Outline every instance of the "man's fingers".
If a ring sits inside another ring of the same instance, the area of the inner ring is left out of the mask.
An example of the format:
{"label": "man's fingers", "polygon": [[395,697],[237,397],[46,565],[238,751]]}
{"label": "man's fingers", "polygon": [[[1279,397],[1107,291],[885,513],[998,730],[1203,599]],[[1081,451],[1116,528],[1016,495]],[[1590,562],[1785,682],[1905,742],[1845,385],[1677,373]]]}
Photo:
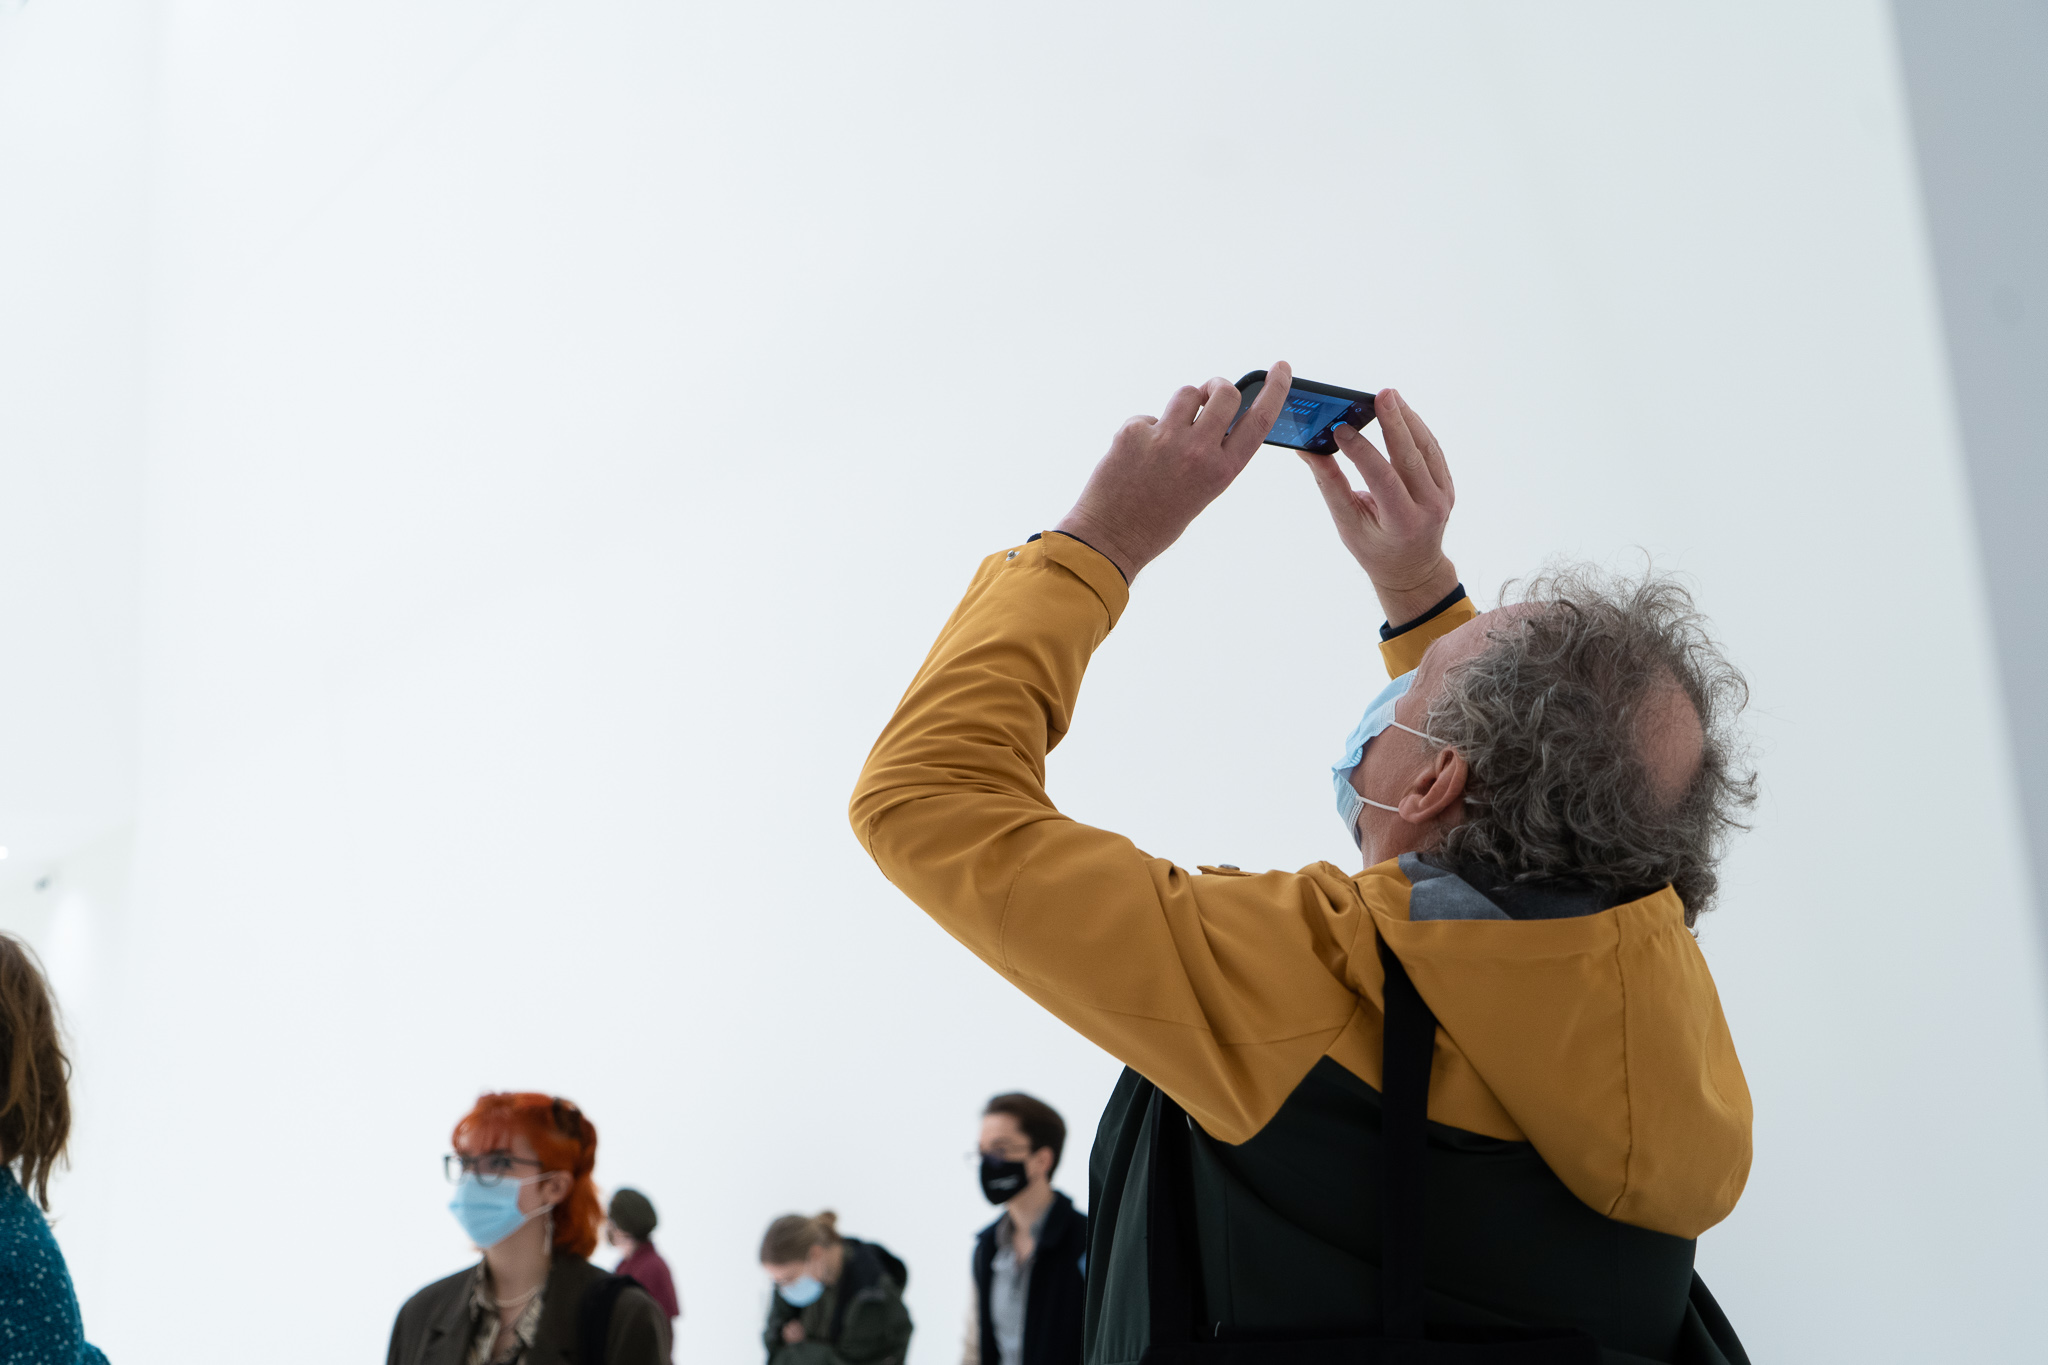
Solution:
{"label": "man's fingers", "polygon": [[1320,492],[1334,514],[1348,508],[1354,490],[1333,456],[1313,454],[1305,451],[1296,451],[1311,472]]}
{"label": "man's fingers", "polygon": [[1448,494],[1453,491],[1453,484],[1441,446],[1418,412],[1404,402],[1403,407],[1406,420],[1416,437],[1431,477],[1437,488]]}
{"label": "man's fingers", "polygon": [[1292,380],[1291,366],[1283,360],[1275,362],[1268,372],[1261,391],[1251,407],[1224,440],[1226,452],[1237,458],[1247,460],[1270,432],[1287,400]]}
{"label": "man's fingers", "polygon": [[1349,522],[1356,521],[1362,513],[1376,520],[1377,502],[1369,492],[1361,493],[1354,489],[1334,455],[1296,451],[1314,475],[1318,488],[1341,531]]}
{"label": "man's fingers", "polygon": [[1348,538],[1351,528],[1362,520],[1378,525],[1378,503],[1369,492],[1362,494],[1353,489],[1334,455],[1297,451],[1304,463],[1308,465],[1341,536]]}
{"label": "man's fingers", "polygon": [[1172,397],[1159,418],[1159,422],[1170,429],[1185,426],[1194,421],[1198,409],[1202,408],[1205,401],[1205,389],[1183,385]]}
{"label": "man's fingers", "polygon": [[1403,481],[1389,462],[1369,440],[1348,425],[1340,424],[1331,430],[1339,447],[1358,469],[1368,488],[1378,502],[1397,506],[1412,500]]}
{"label": "man's fingers", "polygon": [[1409,424],[1405,407],[1396,391],[1390,388],[1377,395],[1374,407],[1387,447],[1387,454],[1393,469],[1399,474],[1411,497],[1418,500],[1435,486],[1419,444]]}
{"label": "man's fingers", "polygon": [[1202,404],[1201,412],[1194,420],[1195,433],[1201,445],[1220,444],[1231,423],[1235,419],[1241,402],[1241,392],[1227,380],[1219,376],[1206,381],[1199,391]]}

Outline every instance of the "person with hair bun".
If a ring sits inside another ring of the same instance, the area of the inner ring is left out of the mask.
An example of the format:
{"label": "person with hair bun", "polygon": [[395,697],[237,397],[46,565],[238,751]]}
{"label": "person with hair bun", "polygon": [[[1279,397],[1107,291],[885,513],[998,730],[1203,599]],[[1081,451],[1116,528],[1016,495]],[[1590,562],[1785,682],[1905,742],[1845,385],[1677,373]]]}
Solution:
{"label": "person with hair bun", "polygon": [[455,1127],[443,1170],[457,1189],[448,1207],[483,1255],[480,1263],[419,1290],[398,1312],[386,1360],[393,1365],[665,1365],[670,1349],[667,1318],[646,1291],[626,1277],[610,1275],[589,1263],[603,1215],[593,1180],[597,1135],[594,1124],[571,1102],[539,1092],[486,1093]]}
{"label": "person with hair bun", "polygon": [[0,1094],[0,1357],[12,1365],[106,1365],[106,1356],[84,1340],[81,1315],[66,1264],[44,1216],[50,1207],[48,1187],[53,1168],[64,1158],[70,1130],[68,1091],[70,1063],[63,1049],[55,1003],[32,951],[19,938],[0,932],[0,1078],[6,1088]]}
{"label": "person with hair bun", "polygon": [[902,1261],[880,1245],[840,1236],[835,1213],[826,1211],[813,1216],[787,1214],[771,1222],[761,1246],[760,1261],[774,1283],[764,1336],[769,1365],[903,1365],[914,1326],[902,1298],[909,1272]]}

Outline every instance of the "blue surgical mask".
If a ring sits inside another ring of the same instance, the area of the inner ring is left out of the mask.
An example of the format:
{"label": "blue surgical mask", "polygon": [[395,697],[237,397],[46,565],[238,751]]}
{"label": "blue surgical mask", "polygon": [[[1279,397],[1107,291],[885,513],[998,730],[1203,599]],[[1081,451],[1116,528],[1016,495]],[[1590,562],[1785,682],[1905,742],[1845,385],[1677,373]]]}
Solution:
{"label": "blue surgical mask", "polygon": [[1374,700],[1348,738],[1344,754],[1332,768],[1337,809],[1341,819],[1356,843],[1362,848],[1362,832],[1359,827],[1359,817],[1365,805],[1396,812],[1397,806],[1361,797],[1351,785],[1351,774],[1358,767],[1371,740],[1388,728],[1397,728],[1434,743],[1444,742],[1394,719],[1396,704],[1411,688],[1416,672],[1412,670],[1393,679]]}
{"label": "blue surgical mask", "polygon": [[788,1285],[779,1286],[777,1292],[791,1306],[799,1308],[807,1307],[817,1301],[822,1295],[824,1288],[821,1282],[813,1276],[805,1275]]}
{"label": "blue surgical mask", "polygon": [[545,1205],[528,1214],[518,1208],[519,1188],[544,1177],[536,1176],[521,1180],[501,1180],[491,1186],[481,1183],[473,1172],[464,1172],[459,1180],[448,1206],[476,1247],[487,1248],[503,1240],[531,1220],[548,1212],[553,1205]]}

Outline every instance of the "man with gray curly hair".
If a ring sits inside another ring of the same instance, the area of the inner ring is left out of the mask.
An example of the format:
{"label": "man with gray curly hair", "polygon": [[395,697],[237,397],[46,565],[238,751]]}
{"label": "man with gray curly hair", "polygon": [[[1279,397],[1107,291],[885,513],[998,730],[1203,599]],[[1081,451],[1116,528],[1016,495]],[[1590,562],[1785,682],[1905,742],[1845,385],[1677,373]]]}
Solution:
{"label": "man with gray curly hair", "polygon": [[1067,734],[1088,661],[1131,601],[1131,583],[1238,474],[1271,430],[1292,378],[1279,363],[1248,407],[1223,379],[1181,389],[1160,415],[1127,421],[1059,526],[985,560],[871,753],[849,809],[857,836],[896,886],[1005,978],[1128,1065],[1099,1125],[1092,1161],[1084,1358],[1093,1365],[1394,1359],[1523,1360],[1741,1365],[1743,1348],[1693,1270],[1694,1239],[1733,1210],[1750,1168],[1751,1099],[1692,924],[1713,897],[1718,850],[1754,796],[1733,722],[1746,693],[1683,589],[1667,579],[1558,568],[1481,615],[1441,546],[1456,494],[1441,445],[1393,389],[1374,397],[1386,453],[1346,426],[1336,442],[1366,483],[1355,489],[1333,455],[1304,455],[1342,540],[1367,574],[1386,616],[1380,651],[1392,681],[1369,706],[1332,768],[1338,811],[1367,865],[1254,873],[1219,863],[1190,871],[1061,814],[1045,791],[1045,754]]}
{"label": "man with gray curly hair", "polygon": [[[1369,711],[1361,732],[1382,715],[1406,734],[1382,739],[1356,732],[1338,771],[1340,813],[1370,861],[1419,854],[1425,866],[1454,871],[1510,919],[1579,915],[1592,900],[1602,909],[1672,886],[1689,928],[1712,903],[1721,846],[1755,796],[1732,722],[1746,700],[1746,683],[1717,651],[1686,589],[1667,577],[1624,579],[1574,565],[1538,577],[1499,610],[1470,618],[1430,644],[1414,670],[1397,678]],[[1393,719],[1403,709],[1421,720],[1413,729]],[[1470,604],[1454,586],[1446,611]],[[1367,792],[1397,792],[1401,800],[1381,803]]]}

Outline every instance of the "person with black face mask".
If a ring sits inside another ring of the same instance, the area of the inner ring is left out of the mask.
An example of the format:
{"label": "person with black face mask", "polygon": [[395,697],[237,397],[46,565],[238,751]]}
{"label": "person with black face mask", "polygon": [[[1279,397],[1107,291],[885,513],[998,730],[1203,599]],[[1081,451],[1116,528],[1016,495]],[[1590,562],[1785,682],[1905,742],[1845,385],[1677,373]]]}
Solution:
{"label": "person with black face mask", "polygon": [[984,1109],[978,1153],[982,1191],[991,1203],[1003,1205],[1004,1214],[980,1232],[971,1263],[975,1288],[963,1350],[963,1365],[1078,1365],[1081,1359],[1088,1221],[1051,1183],[1067,1134],[1058,1112],[1030,1095],[1012,1093],[995,1096]]}

